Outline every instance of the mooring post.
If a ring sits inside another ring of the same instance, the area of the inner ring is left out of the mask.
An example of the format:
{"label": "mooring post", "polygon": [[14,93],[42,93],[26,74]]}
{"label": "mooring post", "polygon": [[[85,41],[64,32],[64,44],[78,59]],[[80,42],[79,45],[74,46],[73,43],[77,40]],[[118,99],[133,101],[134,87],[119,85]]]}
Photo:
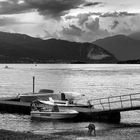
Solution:
{"label": "mooring post", "polygon": [[33,94],[35,90],[35,76],[33,76]]}

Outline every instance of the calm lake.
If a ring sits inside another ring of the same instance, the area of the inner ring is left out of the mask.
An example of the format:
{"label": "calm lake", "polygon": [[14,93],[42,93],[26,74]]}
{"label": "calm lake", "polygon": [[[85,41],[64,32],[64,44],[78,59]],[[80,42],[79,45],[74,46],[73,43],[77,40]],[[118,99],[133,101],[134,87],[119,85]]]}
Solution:
{"label": "calm lake", "polygon": [[[140,65],[131,65],[109,64],[0,64],[0,97],[9,97],[16,96],[20,93],[31,92],[32,90],[32,77],[35,76],[35,91],[37,92],[41,89],[52,89],[56,92],[63,91],[72,91],[77,92],[84,93],[86,96],[78,102],[85,102],[89,99],[94,98],[106,97],[116,95],[128,94],[132,93],[136,93],[140,92]],[[50,133],[56,131],[60,131],[64,129],[68,130],[77,128],[78,129],[85,129],[86,132],[87,130],[83,127],[88,126],[89,122],[76,123],[56,122],[45,122],[31,121],[30,116],[26,115],[4,114],[0,114],[0,129],[16,130],[21,131],[31,131],[37,133]],[[129,112],[121,113],[121,125],[109,124],[95,122],[96,127],[97,131],[102,131],[111,130],[110,135],[115,133],[114,138],[118,139],[121,132],[126,130],[126,134],[132,134],[133,138],[137,139],[134,134],[136,132],[140,132],[140,111],[133,111]],[[99,139],[105,139],[104,134]],[[122,124],[126,124],[124,128]],[[4,67],[7,65],[9,67]]]}

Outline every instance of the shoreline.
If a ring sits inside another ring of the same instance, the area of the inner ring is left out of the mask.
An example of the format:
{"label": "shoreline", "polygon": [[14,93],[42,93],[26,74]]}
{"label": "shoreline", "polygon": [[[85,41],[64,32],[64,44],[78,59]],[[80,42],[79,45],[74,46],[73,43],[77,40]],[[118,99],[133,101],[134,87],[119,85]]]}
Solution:
{"label": "shoreline", "polygon": [[108,129],[96,130],[96,138],[94,135],[90,136],[88,135],[88,131],[87,129],[75,130],[69,130],[58,132],[47,133],[43,132],[43,134],[31,132],[23,132],[15,131],[0,129],[0,140],[90,140],[107,140],[111,139],[118,140],[116,139],[125,140],[123,139],[132,140],[139,140],[140,136],[140,126],[138,125],[134,125],[126,126],[124,124],[123,128],[122,126],[120,127]]}
{"label": "shoreline", "polygon": [[64,131],[60,132],[47,133],[45,134],[46,133],[41,134],[37,134],[32,132],[27,132],[29,131],[25,132],[14,131],[10,130],[0,129],[0,140],[26,140],[24,139],[29,140],[75,140],[79,137],[81,137],[83,139],[89,138],[88,134],[87,136],[87,131],[81,130]]}
{"label": "shoreline", "polygon": [[14,131],[10,130],[0,129],[0,140],[26,140],[24,139],[29,140],[60,140],[58,139],[64,140],[65,138],[55,135],[51,134],[35,134],[31,132],[24,132]]}

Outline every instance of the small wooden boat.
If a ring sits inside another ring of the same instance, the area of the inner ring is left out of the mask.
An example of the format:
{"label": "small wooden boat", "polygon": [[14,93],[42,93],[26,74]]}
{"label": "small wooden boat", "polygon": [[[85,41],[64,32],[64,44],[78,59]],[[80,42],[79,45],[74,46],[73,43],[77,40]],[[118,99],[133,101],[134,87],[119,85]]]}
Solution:
{"label": "small wooden boat", "polygon": [[31,118],[46,119],[70,119],[76,116],[77,116],[78,112],[74,110],[64,109],[66,110],[59,109],[58,105],[56,105],[54,104],[51,109],[49,108],[43,107],[39,107],[39,104],[35,102],[34,102],[31,107],[32,107],[31,110],[32,108],[31,114]]}
{"label": "small wooden boat", "polygon": [[41,119],[45,119],[48,120],[49,119],[56,120],[54,119],[58,120],[65,119],[69,119],[73,118],[77,116],[78,112],[74,110],[62,110],[58,112],[56,111],[52,112],[54,111],[47,110],[41,111],[37,110],[35,111],[31,111],[31,118]]}
{"label": "small wooden boat", "polygon": [[[72,120],[75,119],[79,120],[83,118],[80,117],[79,119],[78,115],[82,114],[83,116],[85,113],[89,113],[87,115],[87,119],[90,114],[92,105],[91,107],[91,105],[76,104],[74,103],[69,103],[69,101],[55,100],[51,99],[53,98],[51,96],[48,101],[44,100],[36,100],[31,103],[31,109],[34,111],[31,111],[31,116],[32,118],[43,119],[71,119],[72,117]],[[55,109],[51,109],[54,108],[55,105],[56,107]],[[48,109],[45,109],[46,108]]]}

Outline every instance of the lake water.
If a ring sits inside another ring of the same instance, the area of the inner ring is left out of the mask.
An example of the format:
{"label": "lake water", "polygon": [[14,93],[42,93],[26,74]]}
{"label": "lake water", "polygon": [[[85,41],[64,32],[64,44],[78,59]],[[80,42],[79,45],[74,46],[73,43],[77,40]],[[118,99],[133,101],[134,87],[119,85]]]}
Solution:
{"label": "lake water", "polygon": [[[23,93],[32,91],[32,77],[35,76],[35,91],[39,91],[41,89],[52,89],[56,92],[63,91],[72,91],[77,92],[84,93],[86,96],[78,102],[85,102],[89,99],[94,98],[106,97],[116,95],[128,94],[133,93],[140,92],[140,65],[130,65],[108,64],[50,64],[0,64],[0,97],[11,97],[16,96],[20,93]],[[87,130],[83,127],[88,126],[89,122],[76,123],[56,122],[45,122],[31,121],[30,116],[26,115],[4,114],[0,114],[0,129],[16,130],[21,131],[31,131],[37,133],[41,133],[43,132],[48,133],[56,131],[60,131],[64,129],[68,130],[73,129],[85,129],[86,132]],[[132,134],[133,138],[138,139],[132,133],[140,131],[140,115],[140,111],[132,111],[130,112],[121,113],[121,123],[120,125],[100,123],[95,122],[96,127],[97,131],[105,131],[111,129],[110,135],[112,135],[112,130],[114,135],[114,139],[118,137],[122,131],[126,131],[126,134]],[[126,124],[124,125],[129,127],[127,129],[121,124]],[[104,135],[99,138],[101,139],[105,138]],[[129,126],[131,123],[131,129]],[[5,68],[6,65],[9,67]]]}

